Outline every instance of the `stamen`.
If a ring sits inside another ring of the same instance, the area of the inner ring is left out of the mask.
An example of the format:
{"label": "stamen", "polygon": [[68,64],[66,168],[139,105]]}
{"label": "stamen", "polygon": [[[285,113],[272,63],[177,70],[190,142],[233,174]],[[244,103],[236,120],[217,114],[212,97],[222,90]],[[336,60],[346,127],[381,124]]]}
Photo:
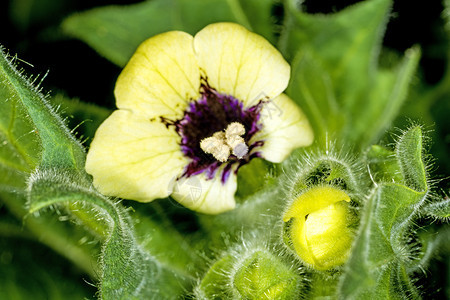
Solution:
{"label": "stamen", "polygon": [[227,138],[230,136],[243,136],[241,135],[245,134],[245,128],[241,123],[237,122],[233,122],[229,124],[226,129],[225,134]]}
{"label": "stamen", "polygon": [[212,153],[214,157],[215,158],[219,161],[222,162],[226,162],[228,159],[230,155],[230,147],[225,144],[221,144],[217,149],[215,153]]}
{"label": "stamen", "polygon": [[226,142],[231,148],[233,148],[237,146],[238,144],[245,143],[244,139],[240,136],[236,136],[231,136],[227,137]]}
{"label": "stamen", "polygon": [[241,159],[247,154],[249,149],[245,142],[244,138],[240,136],[245,134],[245,129],[243,125],[237,122],[233,122],[227,126],[225,132],[221,131],[216,132],[210,137],[203,139],[200,143],[200,148],[206,153],[212,154],[215,159],[222,162],[226,162],[230,155],[230,151],[239,159]]}
{"label": "stamen", "polygon": [[222,131],[217,131],[219,132],[215,132],[213,135],[213,137],[214,137],[222,141],[223,143],[226,139],[226,136],[224,132]]}
{"label": "stamen", "polygon": [[[205,78],[200,90],[201,96],[197,101],[190,102],[182,119],[173,121],[165,118],[161,118],[162,123],[169,127],[173,126],[175,130],[181,138],[180,145],[183,153],[190,161],[185,170],[183,176],[188,177],[204,172],[208,179],[212,179],[218,171],[222,173],[221,182],[225,183],[232,169],[236,172],[238,168],[232,168],[232,166],[241,166],[249,163],[252,158],[262,156],[258,150],[265,142],[261,140],[254,140],[255,135],[263,128],[260,122],[261,111],[265,102],[261,100],[255,105],[247,107],[239,100],[229,95],[222,94],[210,87]],[[234,137],[242,137],[244,140],[238,139]],[[213,136],[216,139],[208,139]]]}
{"label": "stamen", "polygon": [[226,139],[226,143],[232,148],[232,152],[237,158],[242,159],[248,152],[248,147],[245,143],[244,138],[241,137],[241,135],[245,134],[245,128],[242,124],[237,122],[234,122],[229,124],[227,128],[225,133]]}
{"label": "stamen", "polygon": [[218,161],[225,162],[228,160],[230,153],[230,147],[224,143],[223,139],[217,137],[221,137],[220,132],[216,132],[212,137],[210,137],[203,139],[200,143],[200,148],[206,153],[212,154],[214,158],[218,160]]}

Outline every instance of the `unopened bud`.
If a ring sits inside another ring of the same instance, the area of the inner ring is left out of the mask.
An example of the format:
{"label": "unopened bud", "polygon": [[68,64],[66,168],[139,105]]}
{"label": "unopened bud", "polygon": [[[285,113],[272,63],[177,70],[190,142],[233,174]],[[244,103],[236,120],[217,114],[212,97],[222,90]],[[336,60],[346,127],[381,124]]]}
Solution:
{"label": "unopened bud", "polygon": [[284,215],[283,220],[288,227],[285,230],[289,244],[305,264],[317,270],[327,270],[336,267],[345,263],[348,257],[353,238],[353,233],[350,227],[352,220],[350,213],[349,206],[350,198],[344,191],[332,186],[317,186],[308,190],[296,198],[292,203]]}

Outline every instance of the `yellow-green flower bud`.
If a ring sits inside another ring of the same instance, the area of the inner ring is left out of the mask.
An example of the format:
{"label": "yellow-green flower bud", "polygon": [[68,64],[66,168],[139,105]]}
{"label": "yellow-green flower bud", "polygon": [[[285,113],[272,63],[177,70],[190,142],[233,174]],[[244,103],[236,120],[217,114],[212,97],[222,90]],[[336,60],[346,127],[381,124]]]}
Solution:
{"label": "yellow-green flower bud", "polygon": [[352,220],[349,208],[350,197],[344,191],[332,186],[316,186],[299,195],[292,203],[284,215],[283,220],[288,226],[285,231],[288,236],[288,241],[297,254],[306,265],[318,270],[327,270],[343,264],[347,260],[353,237],[352,231],[349,227]]}
{"label": "yellow-green flower bud", "polygon": [[196,299],[300,299],[299,291],[303,288],[304,281],[299,273],[298,266],[290,260],[276,254],[267,249],[256,247],[250,243],[250,250],[246,247],[233,250],[212,265],[200,283],[194,290]]}
{"label": "yellow-green flower bud", "polygon": [[284,264],[278,258],[267,252],[257,251],[243,261],[236,271],[233,282],[235,290],[235,296],[241,299],[296,299],[298,284],[299,279],[295,271]]}

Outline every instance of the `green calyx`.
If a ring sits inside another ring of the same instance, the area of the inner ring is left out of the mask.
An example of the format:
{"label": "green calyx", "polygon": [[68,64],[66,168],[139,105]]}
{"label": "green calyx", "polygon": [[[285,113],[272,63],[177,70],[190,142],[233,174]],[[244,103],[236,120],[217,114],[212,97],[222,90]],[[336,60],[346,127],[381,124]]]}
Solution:
{"label": "green calyx", "polygon": [[215,299],[231,298],[240,299],[294,299],[298,297],[302,281],[301,277],[291,263],[286,262],[283,258],[272,253],[266,249],[256,249],[243,253],[236,253],[225,256],[213,264],[196,290],[196,294],[198,298]]}

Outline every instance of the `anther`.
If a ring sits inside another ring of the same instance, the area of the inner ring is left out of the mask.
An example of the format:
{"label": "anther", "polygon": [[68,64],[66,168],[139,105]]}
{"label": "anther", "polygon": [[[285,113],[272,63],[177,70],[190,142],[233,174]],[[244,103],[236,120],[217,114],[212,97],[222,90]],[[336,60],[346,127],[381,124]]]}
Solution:
{"label": "anther", "polygon": [[245,128],[241,123],[235,122],[231,122],[227,127],[225,131],[225,134],[227,138],[231,136],[242,136],[244,133],[245,135]]}
{"label": "anther", "polygon": [[220,139],[213,135],[214,136],[203,139],[200,143],[200,148],[206,153],[213,155],[213,157],[219,161],[224,162],[228,160],[230,153],[230,147],[224,143],[223,139]]}
{"label": "anther", "polygon": [[248,147],[245,143],[244,139],[241,135],[245,134],[245,127],[241,124],[237,122],[233,122],[227,126],[225,132],[221,131],[216,132],[210,137],[203,139],[200,143],[200,148],[206,153],[213,155],[215,159],[222,162],[226,162],[230,155],[230,151],[234,155],[239,159],[242,159],[248,152]]}

